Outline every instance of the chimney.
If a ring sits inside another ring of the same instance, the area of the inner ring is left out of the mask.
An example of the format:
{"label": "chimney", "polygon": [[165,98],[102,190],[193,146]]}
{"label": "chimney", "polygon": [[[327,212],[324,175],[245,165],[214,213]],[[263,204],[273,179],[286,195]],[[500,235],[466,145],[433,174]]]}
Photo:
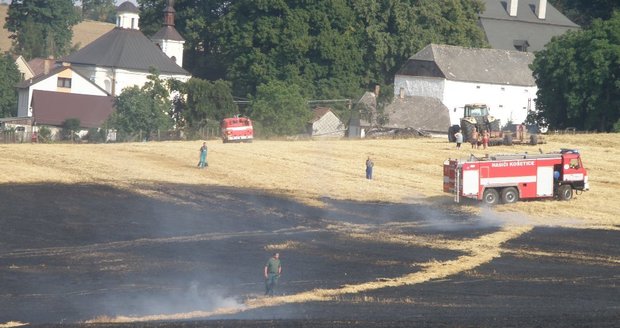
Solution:
{"label": "chimney", "polygon": [[536,7],[536,14],[539,19],[543,20],[546,18],[547,0],[538,0],[538,4]]}
{"label": "chimney", "polygon": [[53,56],[49,56],[43,60],[44,65],[43,69],[43,73],[46,74],[48,74],[51,69],[53,68],[54,62],[54,58]]}
{"label": "chimney", "polygon": [[518,0],[508,0],[508,11],[510,16],[515,17],[517,16],[518,2]]}
{"label": "chimney", "polygon": [[374,93],[376,97],[378,97],[380,92],[380,87],[377,83],[377,85],[375,85],[375,88]]}
{"label": "chimney", "polygon": [[399,90],[399,98],[402,99],[403,99],[405,94],[405,90],[404,87],[401,87]]}

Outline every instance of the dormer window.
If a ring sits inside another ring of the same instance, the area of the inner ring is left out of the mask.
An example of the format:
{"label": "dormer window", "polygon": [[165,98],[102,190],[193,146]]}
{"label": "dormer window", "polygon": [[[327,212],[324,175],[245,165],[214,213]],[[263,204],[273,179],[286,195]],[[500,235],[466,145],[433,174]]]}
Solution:
{"label": "dormer window", "polygon": [[514,40],[513,43],[514,46],[517,51],[526,52],[527,52],[530,45],[528,41],[526,40]]}

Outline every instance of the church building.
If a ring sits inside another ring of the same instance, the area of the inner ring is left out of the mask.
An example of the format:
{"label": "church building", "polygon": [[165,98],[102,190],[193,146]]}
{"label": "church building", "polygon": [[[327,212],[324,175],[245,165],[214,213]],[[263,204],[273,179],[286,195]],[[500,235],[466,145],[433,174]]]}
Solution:
{"label": "church building", "polygon": [[60,60],[64,63],[68,63],[77,71],[90,79],[113,96],[119,95],[124,88],[136,85],[140,86],[147,82],[147,77],[151,68],[159,70],[161,80],[171,78],[186,82],[192,75],[182,68],[183,58],[183,46],[185,41],[176,30],[174,26],[174,17],[175,13],[170,0],[164,12],[164,25],[161,30],[154,35],[152,39],[147,38],[139,29],[139,10],[132,2],[126,1],[117,8],[117,14],[116,27],[112,30],[78,51]]}

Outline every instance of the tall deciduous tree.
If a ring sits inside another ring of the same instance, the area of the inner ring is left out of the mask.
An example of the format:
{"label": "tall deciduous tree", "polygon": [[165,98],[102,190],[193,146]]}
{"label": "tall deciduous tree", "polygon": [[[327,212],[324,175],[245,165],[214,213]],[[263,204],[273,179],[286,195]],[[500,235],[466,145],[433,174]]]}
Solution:
{"label": "tall deciduous tree", "polygon": [[209,120],[217,122],[221,121],[224,117],[229,117],[237,113],[237,107],[232,96],[230,83],[222,80],[218,80],[213,82],[197,78],[192,78],[187,82],[176,87],[180,93],[180,97],[178,97],[175,106],[177,112],[180,120],[184,122],[189,128],[194,129],[206,126]]}
{"label": "tall deciduous tree", "polygon": [[[255,93],[258,85],[278,80],[298,85],[304,95],[310,98],[360,97],[361,91],[376,84],[384,86],[392,83],[394,74],[406,59],[431,42],[467,46],[486,46],[484,33],[477,24],[479,12],[484,9],[480,0],[454,0],[446,1],[424,0],[344,0],[324,1],[320,0],[300,1],[287,0],[267,1],[242,0],[236,1],[190,0],[176,0],[177,28],[186,39],[186,66],[197,76],[212,80],[224,78],[232,82],[235,95],[244,97]],[[148,35],[160,28],[165,0],[139,0],[141,7],[141,27]]]}
{"label": "tall deciduous tree", "polygon": [[82,0],[82,17],[93,20],[105,22],[114,22],[116,10],[114,0]]}
{"label": "tall deciduous tree", "polygon": [[149,80],[142,88],[135,86],[124,89],[122,93],[116,98],[115,106],[116,110],[111,116],[108,123],[110,127],[116,129],[123,135],[126,135],[130,140],[140,135],[148,140],[155,131],[169,129],[172,125],[172,120],[168,114],[171,108],[171,102],[169,99],[169,92],[164,83],[159,77],[158,72],[152,70],[150,75],[148,76]]}
{"label": "tall deciduous tree", "polygon": [[570,32],[551,41],[544,50],[537,53],[532,66],[538,87],[537,107],[540,118],[544,117],[553,128],[575,127],[579,129],[606,131],[614,130],[614,123],[619,122],[620,116],[620,12],[607,21],[596,19],[589,28],[576,32]]}
{"label": "tall deciduous tree", "polygon": [[292,85],[279,81],[273,81],[266,84],[263,84],[258,87],[256,97],[251,102],[253,111],[251,116],[257,124],[257,130],[258,134],[264,137],[269,137],[275,135],[291,135],[305,132],[305,126],[311,117],[311,113],[307,105],[307,99],[303,97],[300,89],[296,85]]}
{"label": "tall deciduous tree", "polygon": [[616,10],[620,10],[620,1],[614,0],[549,0],[552,4],[566,15],[570,19],[574,22],[585,27],[590,25],[594,19],[599,18],[605,20],[610,19],[615,9]]}
{"label": "tall deciduous tree", "polygon": [[72,26],[78,23],[80,19],[74,8],[73,0],[56,0],[52,1],[42,0],[13,0],[9,6],[5,26],[8,31],[12,33],[10,37],[13,41],[13,51],[23,55],[26,59],[51,56],[58,57],[67,54],[71,47],[72,31]]}
{"label": "tall deciduous tree", "polygon": [[17,115],[17,94],[15,86],[22,78],[14,59],[10,55],[6,54],[1,56],[0,57],[0,117],[11,117]]}

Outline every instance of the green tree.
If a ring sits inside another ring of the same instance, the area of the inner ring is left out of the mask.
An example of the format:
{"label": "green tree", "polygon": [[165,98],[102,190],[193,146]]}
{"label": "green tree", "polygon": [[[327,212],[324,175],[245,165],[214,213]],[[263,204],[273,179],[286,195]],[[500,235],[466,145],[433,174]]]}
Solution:
{"label": "green tree", "polygon": [[[225,79],[233,83],[234,95],[244,97],[255,94],[258,85],[278,80],[298,85],[306,97],[315,99],[356,98],[371,86],[381,84],[386,91],[393,80],[394,74],[409,57],[431,42],[468,46],[486,46],[485,35],[478,25],[478,14],[483,8],[480,0],[452,0],[448,1],[420,0],[345,0],[323,1],[319,0],[299,1],[288,0],[268,1],[241,0],[237,1],[179,0],[175,4],[177,29],[187,39],[185,64],[196,76],[210,80]],[[141,0],[141,27],[148,35],[161,28],[161,19],[166,0]]]}
{"label": "green tree", "polygon": [[570,32],[558,38],[554,38],[543,51],[536,53],[532,68],[539,89],[537,95],[537,108],[539,119],[545,118],[552,128],[574,127],[585,130],[611,131],[620,118],[620,13],[616,13],[607,21],[596,19],[589,28],[575,32]]}
{"label": "green tree", "polygon": [[0,117],[13,117],[17,115],[17,106],[18,98],[15,86],[21,79],[21,75],[15,62],[9,54],[0,56]]}
{"label": "green tree", "polygon": [[549,2],[566,15],[569,19],[578,24],[585,27],[590,25],[594,19],[599,18],[605,20],[610,18],[615,10],[620,10],[620,2],[616,0],[550,0]]}
{"label": "green tree", "polygon": [[156,131],[168,129],[172,126],[172,121],[169,115],[172,106],[169,98],[170,94],[164,83],[159,77],[158,72],[152,70],[150,75],[148,76],[149,80],[142,88],[136,86],[125,88],[121,94],[116,97],[115,105],[116,109],[109,119],[108,126],[116,130],[128,140],[130,140],[140,137],[149,140]]}
{"label": "green tree", "polygon": [[115,19],[116,11],[114,0],[82,0],[82,17],[88,19],[97,21],[108,22],[113,23]]}
{"label": "green tree", "polygon": [[74,141],[77,137],[77,133],[79,132],[81,123],[79,119],[75,118],[70,118],[65,120],[62,124],[62,131],[61,135],[64,140],[69,140]]}
{"label": "green tree", "polygon": [[181,112],[182,120],[186,123],[189,128],[194,129],[203,127],[207,125],[208,120],[218,122],[224,118],[229,117],[237,113],[238,109],[232,96],[230,83],[222,80],[211,82],[197,78],[192,78],[178,88],[182,96],[177,99],[176,104],[177,112]]}
{"label": "green tree", "polygon": [[11,33],[10,37],[13,41],[13,51],[22,55],[28,59],[36,57],[46,57],[50,56],[59,57],[67,54],[71,46],[72,32],[72,27],[79,22],[79,16],[74,9],[73,0],[56,0],[52,1],[42,0],[13,0],[9,6],[4,27]]}
{"label": "green tree", "polygon": [[258,125],[258,134],[267,138],[276,135],[292,135],[304,132],[307,123],[311,117],[311,113],[307,105],[307,99],[303,97],[301,91],[297,86],[288,84],[281,81],[272,81],[268,83],[260,85],[258,88],[256,97],[251,101],[252,111],[251,117]]}

